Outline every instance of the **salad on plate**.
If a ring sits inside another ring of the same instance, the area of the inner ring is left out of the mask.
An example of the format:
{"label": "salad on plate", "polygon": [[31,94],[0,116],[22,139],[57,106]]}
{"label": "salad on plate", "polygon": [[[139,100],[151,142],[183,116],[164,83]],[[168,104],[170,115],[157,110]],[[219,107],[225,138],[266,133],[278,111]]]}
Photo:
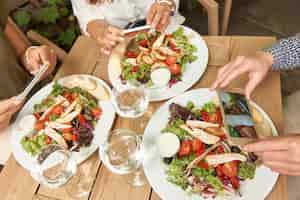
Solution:
{"label": "salad on plate", "polygon": [[73,79],[67,85],[73,84],[70,88],[57,82],[53,86],[51,93],[47,96],[39,103],[34,105],[34,111],[33,113],[22,118],[19,123],[20,131],[28,133],[22,138],[20,142],[23,149],[25,151],[32,156],[36,156],[41,150],[43,148],[50,144],[58,144],[71,151],[79,151],[81,147],[86,147],[90,146],[94,137],[93,131],[98,121],[102,115],[102,110],[98,103],[98,99],[91,92],[93,88],[88,88],[93,86],[94,83],[90,80],[85,80],[85,89],[73,83],[80,82]]}
{"label": "salad on plate", "polygon": [[125,52],[125,54],[121,64],[122,68],[121,79],[124,81],[128,81],[132,83],[138,83],[146,85],[150,87],[155,86],[162,87],[167,85],[171,86],[181,80],[182,75],[189,63],[191,63],[197,60],[197,56],[195,54],[197,51],[197,47],[191,43],[188,36],[184,34],[184,29],[180,26],[177,30],[170,34],[152,33],[138,33],[129,43]]}
{"label": "salad on plate", "polygon": [[200,107],[196,107],[194,102],[189,102],[184,106],[174,103],[169,105],[170,117],[167,126],[163,129],[158,141],[159,150],[162,160],[165,165],[165,169],[168,181],[176,185],[191,194],[198,194],[204,198],[210,198],[241,195],[239,191],[241,185],[244,181],[253,179],[255,175],[256,167],[255,163],[257,159],[254,154],[244,152],[237,146],[231,144],[228,140],[228,136],[224,127],[220,106],[218,101],[210,101]]}

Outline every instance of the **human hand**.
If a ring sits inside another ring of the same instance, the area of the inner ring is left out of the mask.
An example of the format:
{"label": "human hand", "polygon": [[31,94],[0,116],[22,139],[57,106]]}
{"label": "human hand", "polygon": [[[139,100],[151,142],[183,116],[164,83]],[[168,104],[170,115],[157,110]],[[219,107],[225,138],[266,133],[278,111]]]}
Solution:
{"label": "human hand", "polygon": [[249,80],[245,87],[245,94],[248,99],[250,99],[250,96],[253,91],[266,76],[271,68],[273,62],[273,58],[271,54],[263,52],[257,52],[256,54],[247,57],[243,56],[239,56],[235,59],[227,64],[218,71],[217,77],[214,83],[212,84],[211,89],[215,89],[219,87],[222,88],[226,87],[232,81],[242,74],[247,73],[249,78]]}
{"label": "human hand", "polygon": [[49,46],[43,45],[38,47],[33,47],[29,48],[25,54],[25,61],[24,61],[26,69],[33,75],[37,73],[42,65],[44,64],[48,64],[48,69],[43,76],[43,77],[47,77],[50,73],[51,74],[55,67],[57,63],[57,57],[54,51]]}
{"label": "human hand", "polygon": [[110,55],[113,49],[118,43],[123,42],[124,42],[124,34],[122,30],[114,26],[109,24],[103,20],[94,20],[90,22],[89,22],[87,26],[87,31],[93,39],[95,39],[100,46],[101,48],[101,52],[107,55]]}
{"label": "human hand", "polygon": [[288,175],[296,176],[300,175],[300,135],[293,135],[289,136],[285,136],[273,137],[261,140],[244,146],[243,149],[248,152],[254,152],[262,161],[264,165],[268,167],[272,170],[277,172],[281,174]]}
{"label": "human hand", "polygon": [[11,118],[15,112],[16,113],[19,110],[22,104],[22,101],[17,100],[15,97],[9,99],[0,101],[0,131],[4,130],[9,125]]}
{"label": "human hand", "polygon": [[165,30],[169,24],[170,22],[172,11],[172,6],[171,6],[167,3],[161,3],[155,2],[157,3],[152,4],[147,16],[147,24],[152,26],[152,27],[161,32]]}

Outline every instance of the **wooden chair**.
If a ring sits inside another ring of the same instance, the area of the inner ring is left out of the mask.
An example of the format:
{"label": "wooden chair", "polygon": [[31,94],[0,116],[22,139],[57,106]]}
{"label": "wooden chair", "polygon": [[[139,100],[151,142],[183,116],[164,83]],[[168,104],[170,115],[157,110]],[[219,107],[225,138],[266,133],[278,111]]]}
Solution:
{"label": "wooden chair", "polygon": [[228,28],[228,26],[230,18],[231,11],[232,5],[232,0],[224,0],[224,10],[222,23],[221,32],[222,35],[226,35]]}
{"label": "wooden chair", "polygon": [[208,16],[208,35],[218,35],[219,33],[219,7],[215,0],[198,0],[199,3],[204,7],[207,12]]}

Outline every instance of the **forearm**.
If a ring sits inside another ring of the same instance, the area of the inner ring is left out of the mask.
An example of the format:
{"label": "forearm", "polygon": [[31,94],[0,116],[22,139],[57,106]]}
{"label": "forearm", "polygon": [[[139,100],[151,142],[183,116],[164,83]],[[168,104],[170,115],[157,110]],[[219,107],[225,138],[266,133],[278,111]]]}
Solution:
{"label": "forearm", "polygon": [[7,39],[14,50],[20,62],[24,65],[24,55],[26,50],[30,45],[28,41],[22,37],[19,33],[15,31],[13,26],[9,21],[5,27],[4,32],[4,33]]}
{"label": "forearm", "polygon": [[294,36],[296,37],[292,37],[285,39],[281,40],[277,43],[269,48],[265,49],[263,50],[271,54],[273,58],[273,62],[272,69],[277,70],[288,70],[298,68],[300,68],[300,37]]}

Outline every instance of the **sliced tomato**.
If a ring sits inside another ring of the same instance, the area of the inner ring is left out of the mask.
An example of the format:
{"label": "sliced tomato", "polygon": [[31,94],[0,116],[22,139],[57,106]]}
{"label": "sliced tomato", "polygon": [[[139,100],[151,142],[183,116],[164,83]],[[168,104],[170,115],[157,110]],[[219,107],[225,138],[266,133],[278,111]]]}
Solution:
{"label": "sliced tomato", "polygon": [[170,64],[169,69],[172,75],[177,75],[181,74],[181,66],[178,64],[176,63],[171,65]]}
{"label": "sliced tomato", "polygon": [[193,152],[195,152],[197,156],[200,156],[205,150],[205,144],[198,139],[194,139],[192,142],[192,148]]}
{"label": "sliced tomato", "polygon": [[72,141],[75,142],[76,142],[78,138],[76,133],[73,133],[72,136]]}
{"label": "sliced tomato", "polygon": [[223,165],[217,165],[216,168],[216,172],[218,177],[223,177],[224,176],[223,171]]}
{"label": "sliced tomato", "polygon": [[237,190],[237,188],[238,190],[240,186],[239,179],[235,176],[233,177],[231,177],[230,180],[233,187],[233,188]]}
{"label": "sliced tomato", "polygon": [[174,56],[170,56],[168,57],[167,57],[166,61],[165,61],[168,66],[170,66],[174,64],[176,64],[177,60],[178,59]]}
{"label": "sliced tomato", "polygon": [[42,121],[37,121],[35,124],[35,128],[38,132],[39,131],[45,128],[44,122]]}
{"label": "sliced tomato", "polygon": [[102,113],[102,112],[101,108],[97,107],[98,108],[93,108],[91,111],[93,116],[98,119],[101,115]]}
{"label": "sliced tomato", "polygon": [[68,128],[59,130],[63,133],[67,133],[72,132],[73,128],[72,127]]}
{"label": "sliced tomato", "polygon": [[134,66],[131,68],[131,72],[135,72],[133,73],[138,72],[139,68],[138,66]]}
{"label": "sliced tomato", "polygon": [[203,161],[198,162],[197,165],[199,167],[205,169],[209,169],[209,167],[208,163],[202,160]]}
{"label": "sliced tomato", "polygon": [[190,154],[192,150],[192,145],[190,140],[185,140],[181,142],[180,148],[178,154],[180,156],[186,156]]}
{"label": "sliced tomato", "polygon": [[138,42],[140,46],[144,47],[148,47],[148,40],[144,39]]}
{"label": "sliced tomato", "polygon": [[85,124],[86,122],[86,120],[84,116],[80,114],[79,116],[78,114],[78,119],[80,124]]}
{"label": "sliced tomato", "polygon": [[218,107],[215,113],[209,113],[205,111],[201,111],[201,116],[202,120],[207,122],[216,123],[221,125],[223,124],[221,111],[220,110]]}
{"label": "sliced tomato", "polygon": [[63,138],[68,141],[72,141],[73,135],[72,133],[68,132],[64,133],[63,134]]}
{"label": "sliced tomato", "polygon": [[209,121],[213,123],[216,123],[221,125],[223,124],[221,111],[220,110],[218,107],[215,113],[213,113],[209,114]]}
{"label": "sliced tomato", "polygon": [[129,58],[135,58],[139,55],[137,54],[136,53],[131,51],[127,51],[126,53],[126,57]]}
{"label": "sliced tomato", "polygon": [[233,177],[237,176],[238,170],[238,165],[237,167],[238,162],[234,161],[230,161],[232,162],[225,163],[222,168],[222,170],[225,176],[230,177],[230,178]]}
{"label": "sliced tomato", "polygon": [[210,118],[209,117],[209,113],[205,111],[201,111],[201,119],[206,122],[209,122]]}
{"label": "sliced tomato", "polygon": [[57,115],[61,115],[63,113],[64,109],[64,107],[60,105],[56,106],[55,106],[52,111],[52,113],[56,114]]}
{"label": "sliced tomato", "polygon": [[225,153],[224,147],[222,146],[218,146],[216,150],[217,153],[220,154]]}

